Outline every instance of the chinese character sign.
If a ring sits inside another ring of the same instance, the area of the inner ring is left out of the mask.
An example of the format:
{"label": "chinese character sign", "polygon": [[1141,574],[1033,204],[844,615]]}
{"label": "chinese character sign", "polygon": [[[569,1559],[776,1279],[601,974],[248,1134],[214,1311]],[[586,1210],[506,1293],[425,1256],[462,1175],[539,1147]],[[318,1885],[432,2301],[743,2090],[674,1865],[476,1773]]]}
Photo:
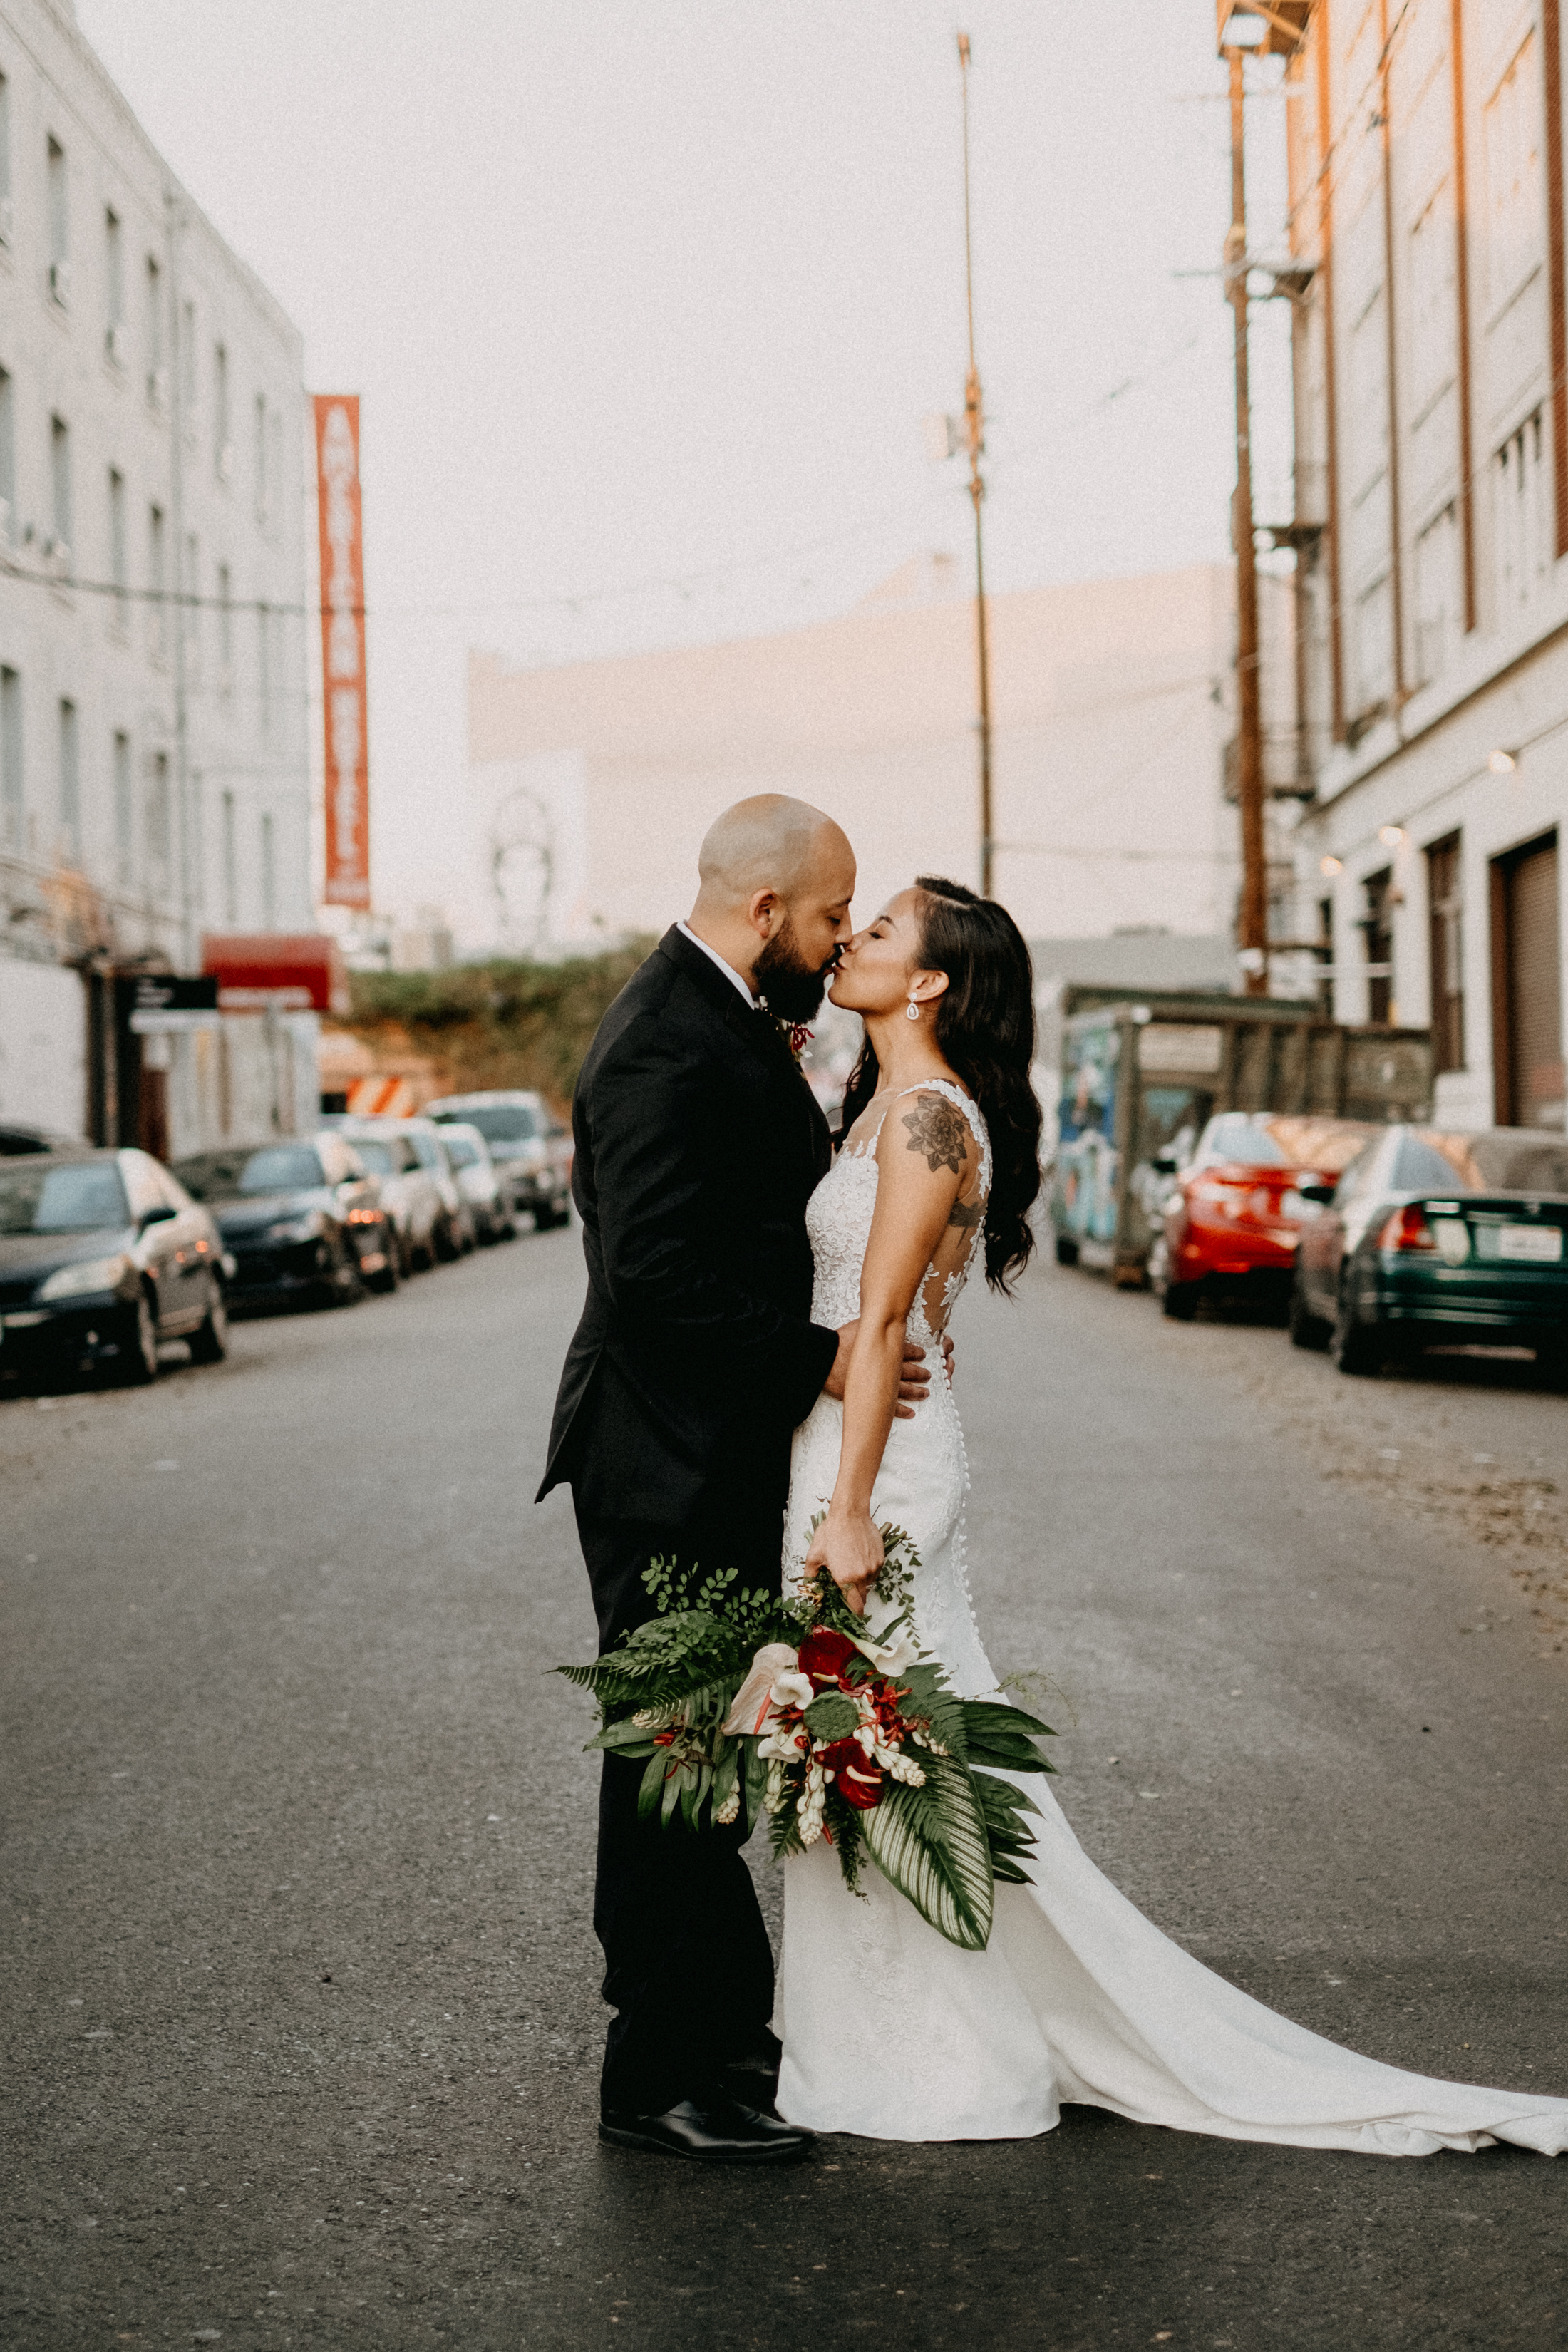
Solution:
{"label": "chinese character sign", "polygon": [[325,750],[325,902],[363,909],[370,908],[368,771],[361,489],[359,469],[359,402],[357,396],[315,395],[313,406],[317,443]]}

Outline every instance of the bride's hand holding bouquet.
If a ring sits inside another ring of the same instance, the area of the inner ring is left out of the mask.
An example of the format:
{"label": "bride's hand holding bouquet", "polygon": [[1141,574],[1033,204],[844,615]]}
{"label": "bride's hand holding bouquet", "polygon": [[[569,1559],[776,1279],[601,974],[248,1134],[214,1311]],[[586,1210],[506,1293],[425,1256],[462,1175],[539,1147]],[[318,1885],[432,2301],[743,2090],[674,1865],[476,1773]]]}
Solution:
{"label": "bride's hand holding bouquet", "polygon": [[864,1615],[868,1592],[884,1565],[884,1538],[868,1510],[834,1502],[818,1526],[804,1563],[807,1576],[825,1569],[843,1594],[847,1605],[858,1618]]}

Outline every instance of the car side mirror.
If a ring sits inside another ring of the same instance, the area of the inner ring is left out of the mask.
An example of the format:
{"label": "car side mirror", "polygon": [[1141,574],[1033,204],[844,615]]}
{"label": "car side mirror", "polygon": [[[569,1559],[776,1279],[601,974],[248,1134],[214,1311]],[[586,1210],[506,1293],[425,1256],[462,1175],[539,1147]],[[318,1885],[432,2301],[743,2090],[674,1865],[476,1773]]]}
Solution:
{"label": "car side mirror", "polygon": [[1154,1172],[1163,1175],[1175,1175],[1178,1171],[1178,1162],[1174,1154],[1167,1151],[1155,1154],[1152,1158],[1151,1164]]}
{"label": "car side mirror", "polygon": [[1333,1183],[1305,1183],[1297,1188],[1302,1200],[1312,1204],[1325,1207],[1332,1204],[1337,1188]]}
{"label": "car side mirror", "polygon": [[138,1221],[138,1230],[143,1232],[155,1223],[174,1220],[179,1213],[173,1205],[160,1203],[152,1206],[143,1212]]}

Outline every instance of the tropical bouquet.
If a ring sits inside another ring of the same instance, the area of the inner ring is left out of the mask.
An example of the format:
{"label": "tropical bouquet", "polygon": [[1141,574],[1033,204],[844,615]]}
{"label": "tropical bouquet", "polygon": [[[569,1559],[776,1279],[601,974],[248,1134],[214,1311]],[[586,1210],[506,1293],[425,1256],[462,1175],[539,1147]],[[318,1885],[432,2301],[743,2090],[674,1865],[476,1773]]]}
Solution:
{"label": "tropical bouquet", "polygon": [[836,1851],[847,1887],[858,1894],[868,1861],[943,1936],[964,1949],[984,1949],[991,1932],[994,1882],[1027,1883],[1023,1863],[1035,1845],[1025,1817],[1037,1810],[1006,1775],[1050,1771],[1034,1741],[1050,1727],[1004,1700],[957,1697],[939,1660],[921,1651],[913,1636],[909,1587],[919,1559],[906,1533],[890,1524],[882,1528],[885,1559],[874,1589],[895,1611],[872,1633],[822,1570],[790,1595],[736,1588],[734,1569],[708,1572],[656,1558],[643,1575],[657,1613],[595,1663],[557,1669],[597,1698],[605,1725],[591,1745],[645,1765],[638,1811],[679,1830],[764,1820],[780,1860],[821,1843]]}

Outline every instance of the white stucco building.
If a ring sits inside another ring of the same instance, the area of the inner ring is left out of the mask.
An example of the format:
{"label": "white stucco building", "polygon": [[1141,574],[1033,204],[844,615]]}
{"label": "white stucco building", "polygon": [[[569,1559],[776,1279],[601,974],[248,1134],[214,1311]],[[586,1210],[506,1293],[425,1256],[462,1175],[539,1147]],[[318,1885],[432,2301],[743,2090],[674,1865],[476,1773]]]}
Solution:
{"label": "white stucco building", "polygon": [[[843,617],[767,637],[528,671],[476,652],[469,667],[470,797],[476,848],[498,943],[516,952],[660,929],[690,903],[700,837],[722,807],[751,792],[789,792],[822,805],[847,825],[859,856],[858,915],[921,870],[979,879],[973,605],[952,561],[922,557]],[[1065,941],[1157,931],[1214,943],[1204,967],[1232,968],[1238,828],[1223,787],[1235,620],[1230,568],[1201,565],[1174,572],[999,594],[989,599],[994,742],[995,889],[1031,939]]]}
{"label": "white stucco building", "polygon": [[1565,385],[1563,19],[1556,0],[1410,0],[1397,10],[1314,7],[1306,47],[1291,66],[1291,206],[1300,299],[1296,315],[1298,512],[1305,541],[1302,660],[1318,795],[1299,833],[1297,933],[1331,946],[1334,1009],[1344,1019],[1432,1024],[1438,1115],[1458,1124],[1563,1125],[1564,829],[1568,823],[1568,394]]}
{"label": "white stucco building", "polygon": [[89,957],[200,971],[203,931],[307,930],[310,924],[302,355],[300,333],[174,178],[78,29],[68,0],[0,0],[0,953],[56,966]]}

